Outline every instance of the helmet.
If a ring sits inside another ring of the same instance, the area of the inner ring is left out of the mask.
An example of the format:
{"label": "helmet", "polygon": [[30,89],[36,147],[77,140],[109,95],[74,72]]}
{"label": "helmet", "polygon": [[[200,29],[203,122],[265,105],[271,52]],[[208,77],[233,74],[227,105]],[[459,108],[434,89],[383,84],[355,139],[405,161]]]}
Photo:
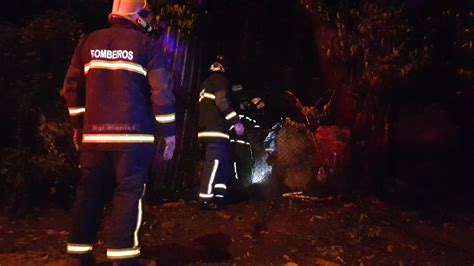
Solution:
{"label": "helmet", "polygon": [[148,5],[146,0],[114,0],[112,10],[108,17],[110,21],[117,17],[126,19],[131,21],[137,25],[142,28],[147,32],[151,32],[153,29],[151,25],[151,21],[153,17],[153,14],[149,5]]}
{"label": "helmet", "polygon": [[225,71],[227,67],[225,63],[225,60],[223,55],[222,54],[218,54],[215,59],[215,62],[211,64],[210,69],[213,72],[225,72]]}
{"label": "helmet", "polygon": [[259,97],[255,97],[251,99],[251,102],[256,109],[261,109],[265,107],[265,102]]}
{"label": "helmet", "polygon": [[215,62],[211,64],[210,69],[213,72],[225,72],[225,68],[224,67],[221,63],[217,62]]}

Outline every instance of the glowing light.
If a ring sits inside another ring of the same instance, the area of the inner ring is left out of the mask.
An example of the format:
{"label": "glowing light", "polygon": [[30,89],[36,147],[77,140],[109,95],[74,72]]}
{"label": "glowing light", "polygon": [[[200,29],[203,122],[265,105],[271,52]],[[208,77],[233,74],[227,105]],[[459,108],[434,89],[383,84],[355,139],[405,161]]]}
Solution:
{"label": "glowing light", "polygon": [[263,183],[270,177],[272,170],[272,166],[267,163],[266,160],[268,157],[268,155],[265,155],[261,157],[256,159],[254,167],[252,170],[252,183],[255,184]]}

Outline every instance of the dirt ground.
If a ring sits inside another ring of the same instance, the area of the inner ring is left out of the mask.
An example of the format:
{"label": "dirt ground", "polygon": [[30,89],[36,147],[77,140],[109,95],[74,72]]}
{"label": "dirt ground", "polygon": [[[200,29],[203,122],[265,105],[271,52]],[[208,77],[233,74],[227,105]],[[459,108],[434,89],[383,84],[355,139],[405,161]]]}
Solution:
{"label": "dirt ground", "polygon": [[[201,211],[195,201],[179,201],[146,207],[142,235],[142,249],[143,257],[162,265],[350,265],[474,265],[474,220],[466,215],[453,218],[446,222],[435,222],[421,219],[416,212],[408,212],[386,207],[382,202],[371,199],[364,199],[348,202],[338,198],[333,199],[297,198],[290,196],[274,202],[256,201],[246,201],[230,205],[226,211]],[[70,213],[64,210],[52,209],[39,214],[19,219],[0,217],[0,265],[66,265],[65,247],[70,221]],[[100,240],[94,253],[101,265],[107,265],[104,255],[104,243]],[[106,219],[104,228],[100,234],[101,239],[107,229],[113,222]]]}

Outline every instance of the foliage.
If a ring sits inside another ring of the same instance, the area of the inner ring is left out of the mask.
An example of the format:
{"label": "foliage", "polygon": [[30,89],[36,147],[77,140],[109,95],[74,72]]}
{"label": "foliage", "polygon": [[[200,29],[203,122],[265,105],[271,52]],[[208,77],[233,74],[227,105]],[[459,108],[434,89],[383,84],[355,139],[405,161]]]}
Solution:
{"label": "foliage", "polygon": [[1,81],[4,85],[2,91],[5,101],[1,108],[7,114],[6,121],[12,125],[7,133],[7,141],[1,146],[10,147],[2,150],[0,191],[3,191],[0,202],[16,212],[22,212],[31,207],[45,207],[51,199],[67,204],[71,196],[70,189],[74,181],[74,174],[77,168],[70,141],[71,130],[67,124],[66,108],[59,93],[69,60],[80,35],[82,26],[66,11],[49,11],[44,14],[33,18],[22,25],[0,25],[2,38],[0,44],[3,52],[0,57],[3,62],[12,62],[0,65]]}
{"label": "foliage", "polygon": [[391,90],[417,70],[429,64],[431,59],[432,47],[426,37],[421,39],[418,33],[403,14],[401,8],[364,1],[361,5],[351,9],[343,10],[334,10],[320,6],[315,13],[320,26],[318,36],[320,41],[317,45],[323,66],[330,77],[328,82],[332,90],[341,89],[337,95],[341,103],[341,98],[345,98],[344,103],[331,108],[347,108],[349,118],[345,117],[343,123],[352,127],[358,113],[372,120],[364,127],[373,127],[379,115],[383,116],[389,103]]}
{"label": "foliage", "polygon": [[189,5],[181,4],[183,5],[177,4],[165,4],[161,9],[159,13],[159,17],[161,21],[167,21],[172,25],[176,25],[178,29],[182,32],[187,32],[194,29],[195,25],[197,16],[189,7]]}
{"label": "foliage", "polygon": [[71,204],[74,188],[78,174],[77,163],[70,140],[70,128],[67,123],[61,122],[53,122],[47,121],[42,115],[37,133],[41,142],[40,148],[36,153],[28,148],[6,149],[2,150],[2,160],[0,164],[0,177],[1,175],[0,189],[3,193],[0,199],[9,210],[11,214],[18,215],[22,214],[32,207],[37,208],[41,208],[53,205],[58,206],[67,207]]}

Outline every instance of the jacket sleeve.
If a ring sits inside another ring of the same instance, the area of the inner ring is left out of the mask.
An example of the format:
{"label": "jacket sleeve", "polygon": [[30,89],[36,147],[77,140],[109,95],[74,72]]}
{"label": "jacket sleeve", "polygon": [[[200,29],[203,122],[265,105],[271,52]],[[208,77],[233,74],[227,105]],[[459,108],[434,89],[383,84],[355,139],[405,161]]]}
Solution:
{"label": "jacket sleeve", "polygon": [[166,69],[164,56],[158,42],[153,41],[149,53],[148,76],[148,80],[151,92],[151,100],[153,112],[158,126],[158,135],[165,137],[176,135],[175,97],[173,93],[173,86],[174,88],[173,79],[171,73]]}
{"label": "jacket sleeve", "polygon": [[218,108],[227,121],[232,125],[234,125],[240,122],[237,114],[231,106],[230,102],[228,98],[227,91],[229,85],[227,80],[223,75],[219,75],[214,78],[213,83],[214,90],[215,96],[215,102]]}
{"label": "jacket sleeve", "polygon": [[62,89],[61,96],[65,98],[68,109],[69,116],[69,120],[71,124],[74,129],[82,129],[83,125],[83,118],[86,110],[85,107],[85,84],[84,63],[82,59],[82,50],[85,39],[84,36],[80,41],[76,48],[66,75]]}

